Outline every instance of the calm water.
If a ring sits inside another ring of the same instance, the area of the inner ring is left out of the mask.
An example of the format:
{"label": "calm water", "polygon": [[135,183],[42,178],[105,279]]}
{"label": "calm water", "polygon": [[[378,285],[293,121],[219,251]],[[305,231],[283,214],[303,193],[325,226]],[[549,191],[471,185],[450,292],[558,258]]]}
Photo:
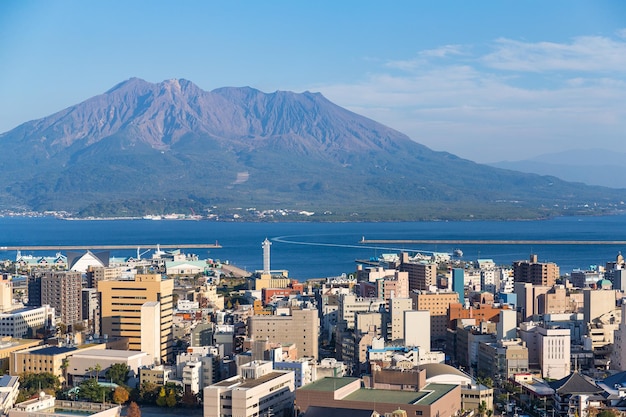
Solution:
{"label": "calm water", "polygon": [[[334,276],[355,271],[355,259],[364,259],[403,249],[451,252],[457,247],[452,245],[432,245],[384,247],[372,245],[365,246],[358,243],[363,236],[368,239],[521,240],[626,240],[626,215],[602,217],[566,217],[543,221],[503,222],[436,222],[378,223],[229,223],[202,221],[159,221],[145,220],[69,221],[50,218],[0,218],[0,246],[39,245],[71,245],[211,243],[218,242],[223,248],[209,250],[192,250],[202,258],[208,257],[228,261],[250,271],[261,269],[263,264],[261,242],[267,237],[271,242],[271,269],[288,269],[291,277],[299,279]],[[491,258],[498,264],[510,265],[513,260],[527,259],[532,252],[538,254],[539,260],[558,263],[563,273],[578,268],[584,269],[592,265],[604,265],[607,261],[614,260],[619,251],[626,253],[626,247],[611,245],[483,245],[462,245],[463,259]],[[137,251],[112,251],[111,256],[133,256]],[[0,251],[0,259],[14,259],[16,252]],[[31,253],[38,256],[45,253]]]}

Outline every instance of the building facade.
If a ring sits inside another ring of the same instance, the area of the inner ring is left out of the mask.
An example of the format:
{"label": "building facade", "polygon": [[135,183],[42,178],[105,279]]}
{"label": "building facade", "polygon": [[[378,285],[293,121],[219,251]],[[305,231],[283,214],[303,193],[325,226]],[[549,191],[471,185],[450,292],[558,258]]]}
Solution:
{"label": "building facade", "polygon": [[[158,340],[160,357],[156,358],[166,362],[173,360],[173,339],[172,334],[173,312],[173,292],[174,282],[170,279],[162,279],[161,274],[137,274],[134,280],[99,281],[98,286],[98,291],[100,295],[102,333],[111,336],[129,337],[129,350],[142,350],[142,339],[145,339],[144,344],[152,345],[156,337]],[[154,320],[159,324],[154,329],[148,328],[142,328],[142,321],[150,320],[154,316],[158,317]],[[156,311],[154,305],[147,303],[158,303],[159,305]],[[145,317],[147,312],[151,312],[150,317]],[[142,319],[142,310],[145,315]]]}
{"label": "building facade", "polygon": [[249,328],[249,335],[255,340],[266,340],[277,343],[284,342],[291,342],[296,344],[299,358],[306,357],[318,359],[319,319],[317,310],[309,309],[292,309],[290,316],[254,316],[250,317],[248,322]]}

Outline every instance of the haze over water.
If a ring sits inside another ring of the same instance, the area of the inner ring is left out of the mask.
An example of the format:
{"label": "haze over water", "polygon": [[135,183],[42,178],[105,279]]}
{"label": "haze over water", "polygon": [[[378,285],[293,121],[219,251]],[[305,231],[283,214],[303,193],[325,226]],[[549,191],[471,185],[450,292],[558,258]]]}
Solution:
{"label": "haze over water", "polygon": [[[271,269],[288,269],[290,277],[301,280],[309,278],[329,277],[353,272],[356,267],[355,259],[364,259],[402,250],[450,252],[459,247],[464,253],[463,260],[492,259],[499,265],[510,265],[514,260],[527,259],[531,253],[536,253],[540,261],[558,263],[563,274],[577,268],[586,269],[593,265],[603,266],[608,261],[614,260],[619,251],[626,252],[626,246],[614,245],[489,245],[483,244],[461,245],[363,245],[358,242],[364,237],[369,240],[518,240],[608,241],[626,240],[626,215],[599,217],[567,217],[538,221],[506,221],[375,223],[249,223],[200,221],[103,220],[79,220],[69,221],[52,218],[0,218],[0,246],[73,245],[140,245],[202,243],[219,243],[223,248],[183,250],[197,254],[201,258],[209,257],[229,262],[250,271],[261,269],[263,264],[261,242],[267,237],[271,242]],[[111,252],[112,256],[136,256],[136,251],[120,250]],[[15,259],[16,251],[0,251],[0,259]],[[42,255],[51,253],[25,251],[24,254]],[[152,250],[142,256],[151,257]]]}

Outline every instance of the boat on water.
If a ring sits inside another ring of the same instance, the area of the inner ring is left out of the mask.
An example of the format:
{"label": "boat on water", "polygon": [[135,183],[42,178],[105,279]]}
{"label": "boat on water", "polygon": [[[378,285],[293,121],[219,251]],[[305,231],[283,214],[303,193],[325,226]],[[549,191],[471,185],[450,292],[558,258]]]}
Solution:
{"label": "boat on water", "polygon": [[461,249],[457,248],[458,249],[454,249],[453,254],[456,257],[462,257],[463,255],[463,251]]}

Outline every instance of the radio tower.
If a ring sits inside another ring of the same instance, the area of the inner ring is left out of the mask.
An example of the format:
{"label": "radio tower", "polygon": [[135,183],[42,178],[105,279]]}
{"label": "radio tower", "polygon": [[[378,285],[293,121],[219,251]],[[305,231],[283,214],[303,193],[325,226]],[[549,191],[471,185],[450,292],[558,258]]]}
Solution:
{"label": "radio tower", "polygon": [[263,273],[265,274],[269,274],[270,272],[270,249],[271,243],[267,238],[262,242],[263,252]]}

